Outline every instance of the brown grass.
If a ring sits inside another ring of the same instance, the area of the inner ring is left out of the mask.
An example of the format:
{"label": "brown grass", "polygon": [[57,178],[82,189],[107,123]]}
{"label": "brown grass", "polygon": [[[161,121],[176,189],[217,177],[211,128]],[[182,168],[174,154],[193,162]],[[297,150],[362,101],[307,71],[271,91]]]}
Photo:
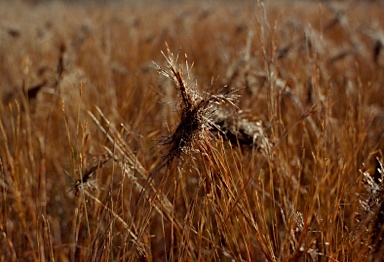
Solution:
{"label": "brown grass", "polygon": [[286,2],[272,1],[267,3],[218,1],[208,2],[82,2],[64,3],[56,1],[42,3],[2,1],[0,5],[0,153],[0,261],[380,261],[383,256],[384,208],[383,168],[384,94],[383,7],[380,2],[321,3],[305,1]]}

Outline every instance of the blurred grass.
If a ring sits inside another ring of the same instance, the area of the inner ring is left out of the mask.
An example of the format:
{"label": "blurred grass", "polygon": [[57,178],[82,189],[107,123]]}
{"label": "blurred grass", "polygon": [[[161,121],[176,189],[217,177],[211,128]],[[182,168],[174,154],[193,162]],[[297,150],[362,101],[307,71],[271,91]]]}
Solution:
{"label": "blurred grass", "polygon": [[[301,1],[290,2],[272,1],[267,3],[218,1],[180,2],[46,2],[38,4],[2,1],[0,5],[0,128],[1,248],[0,261],[225,261],[229,260],[242,261],[380,261],[384,253],[382,246],[384,192],[382,178],[384,114],[383,71],[383,5],[379,2],[324,3]],[[209,99],[219,91],[234,89],[239,97],[235,107],[227,110],[229,120],[222,121],[219,134],[208,134],[211,112],[204,112],[188,148],[178,148],[174,157],[167,158],[168,148],[161,141],[176,134],[186,106],[180,102],[181,84],[159,74],[153,61],[166,71],[170,69],[160,51],[166,51],[166,42],[177,59],[173,65],[196,103],[199,96]],[[248,135],[256,123],[261,123],[264,143],[268,143],[268,150],[262,151],[257,143],[242,145],[241,138]],[[164,159],[171,160],[161,166]]]}

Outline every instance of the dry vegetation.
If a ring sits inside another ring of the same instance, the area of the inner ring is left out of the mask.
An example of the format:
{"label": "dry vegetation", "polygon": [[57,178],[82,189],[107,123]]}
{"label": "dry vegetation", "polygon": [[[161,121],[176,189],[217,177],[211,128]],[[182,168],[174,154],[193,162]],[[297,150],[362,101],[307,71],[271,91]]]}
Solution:
{"label": "dry vegetation", "polygon": [[373,2],[323,3],[298,1],[272,2],[265,5],[254,2],[155,2],[71,3],[51,2],[43,4],[0,1],[0,193],[0,261],[380,261],[384,254],[384,156],[384,73],[384,5]]}

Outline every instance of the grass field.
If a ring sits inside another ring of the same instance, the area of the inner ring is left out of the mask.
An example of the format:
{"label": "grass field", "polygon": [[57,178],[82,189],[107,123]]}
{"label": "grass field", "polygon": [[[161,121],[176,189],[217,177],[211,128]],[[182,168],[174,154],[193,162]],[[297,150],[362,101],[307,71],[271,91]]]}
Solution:
{"label": "grass field", "polygon": [[150,1],[76,2],[0,1],[0,261],[380,261],[384,255],[384,137],[384,5],[378,1],[327,2],[305,1],[268,1],[264,4],[253,1]]}

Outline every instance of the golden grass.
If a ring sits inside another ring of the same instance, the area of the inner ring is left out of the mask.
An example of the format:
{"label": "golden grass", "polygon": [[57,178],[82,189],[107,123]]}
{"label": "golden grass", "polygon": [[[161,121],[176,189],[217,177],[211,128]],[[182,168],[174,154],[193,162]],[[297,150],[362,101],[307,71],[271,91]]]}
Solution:
{"label": "golden grass", "polygon": [[368,261],[380,261],[384,254],[383,241],[384,208],[383,167],[384,96],[383,5],[376,2],[323,3],[302,1],[290,2],[271,1],[267,3],[217,1],[207,2],[150,2],[74,3],[50,2],[42,4],[2,1],[0,5],[0,117],[0,246],[0,261]]}

